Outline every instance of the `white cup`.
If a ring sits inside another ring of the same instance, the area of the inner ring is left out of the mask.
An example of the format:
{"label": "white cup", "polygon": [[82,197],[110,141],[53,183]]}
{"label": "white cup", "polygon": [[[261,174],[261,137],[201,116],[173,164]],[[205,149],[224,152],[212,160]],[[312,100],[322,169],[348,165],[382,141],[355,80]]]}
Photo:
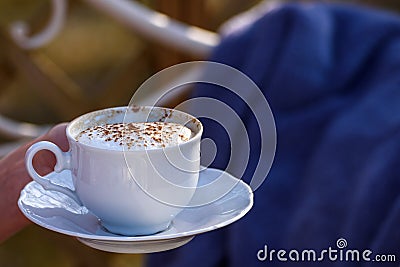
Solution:
{"label": "white cup", "polygon": [[[116,107],[92,112],[81,116],[72,121],[67,127],[66,132],[70,148],[69,152],[64,152],[57,146],[50,142],[44,141],[33,144],[26,153],[26,166],[30,176],[47,190],[55,190],[65,194],[84,206],[99,218],[102,225],[111,232],[126,235],[147,235],[165,230],[173,219],[190,201],[195,192],[199,176],[200,160],[200,140],[203,129],[199,120],[192,116],[180,111],[157,107]],[[118,151],[103,147],[95,147],[79,142],[76,137],[84,130],[94,126],[111,123],[130,122],[150,122],[152,121],[176,122],[187,127],[194,133],[192,138],[185,142],[163,148],[153,148],[149,150],[140,150]],[[71,171],[75,191],[62,186],[53,184],[45,177],[40,176],[35,170],[32,164],[33,157],[39,150],[49,150],[55,154],[57,162],[54,168],[54,172],[60,172],[67,169]]]}

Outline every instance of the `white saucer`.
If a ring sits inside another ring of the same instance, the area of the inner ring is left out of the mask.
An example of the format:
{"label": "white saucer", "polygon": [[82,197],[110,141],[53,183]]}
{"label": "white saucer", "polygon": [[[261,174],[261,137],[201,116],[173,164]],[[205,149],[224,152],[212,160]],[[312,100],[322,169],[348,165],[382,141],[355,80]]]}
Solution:
{"label": "white saucer", "polygon": [[[84,207],[80,206],[70,198],[58,192],[45,190],[37,182],[30,182],[22,191],[17,204],[25,216],[33,222],[43,227],[56,232],[76,237],[81,242],[96,249],[112,252],[125,253],[148,253],[168,250],[184,245],[193,239],[195,235],[211,231],[233,223],[245,215],[251,208],[253,204],[253,194],[251,188],[240,180],[220,170],[208,168],[200,172],[199,186],[211,183],[222,175],[224,179],[237,183],[228,193],[221,198],[209,204],[192,208],[186,208],[176,216],[167,230],[153,235],[143,236],[124,236],[113,234],[105,230],[100,224],[98,218]],[[70,171],[64,171],[60,173],[53,173],[47,176],[52,182],[59,184],[67,184],[72,187]],[[201,195],[196,195],[197,199],[201,198]],[[208,193],[200,190],[201,194]],[[217,188],[219,183],[214,183]]]}

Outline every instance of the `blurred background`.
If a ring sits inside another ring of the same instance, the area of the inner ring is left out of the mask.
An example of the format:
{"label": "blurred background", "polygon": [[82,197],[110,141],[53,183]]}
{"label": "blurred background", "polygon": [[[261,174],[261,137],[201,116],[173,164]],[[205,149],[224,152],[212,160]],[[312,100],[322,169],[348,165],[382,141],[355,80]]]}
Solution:
{"label": "blurred background", "polygon": [[[172,46],[165,45],[151,38],[147,38],[116,19],[93,7],[89,1],[69,0],[65,21],[61,30],[51,42],[37,49],[27,50],[20,47],[10,36],[9,26],[16,21],[25,21],[31,28],[30,34],[34,35],[42,30],[47,24],[51,16],[51,0],[0,0],[0,126],[0,157],[30,136],[18,136],[18,127],[41,126],[37,129],[63,121],[68,121],[83,113],[107,107],[126,105],[142,82],[160,70],[177,63],[191,60],[206,59],[207,54],[191,53]],[[89,248],[74,239],[32,225],[0,245],[0,267],[39,266],[82,267],[87,266],[108,267],[143,266],[143,256],[106,253]],[[216,33],[220,25],[235,15],[245,11],[260,2],[255,0],[145,0],[137,2],[147,7],[165,14],[182,22],[200,27]],[[366,0],[362,1],[346,1],[399,12],[400,2],[395,0]],[[172,107],[186,96],[182,95],[164,104]],[[18,124],[24,122],[32,124]]]}

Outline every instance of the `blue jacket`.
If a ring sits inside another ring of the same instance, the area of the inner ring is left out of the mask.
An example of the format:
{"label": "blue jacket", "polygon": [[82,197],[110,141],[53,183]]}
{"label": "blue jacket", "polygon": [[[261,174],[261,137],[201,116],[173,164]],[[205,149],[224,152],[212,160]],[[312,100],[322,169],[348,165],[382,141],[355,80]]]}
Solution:
{"label": "blue jacket", "polygon": [[[253,209],[241,220],[223,229],[198,236],[188,244],[176,250],[150,255],[147,262],[149,266],[203,267],[226,266],[236,267],[247,266],[301,266],[305,264],[292,261],[280,262],[275,255],[272,260],[259,260],[256,254],[267,246],[268,250],[296,250],[312,249],[318,252],[329,248],[338,249],[338,241],[347,241],[346,249],[371,250],[372,254],[367,257],[374,261],[376,254],[394,254],[397,258],[397,263],[387,263],[383,266],[398,266],[400,259],[400,19],[396,15],[350,5],[306,4],[288,4],[257,15],[248,23],[231,26],[209,60],[228,64],[247,74],[260,88],[268,100],[276,121],[277,145],[275,160],[266,180],[255,192],[255,204]],[[236,97],[211,85],[201,84],[196,89],[194,97],[204,96],[220,100],[231,106],[244,122],[250,135],[251,148],[250,163],[243,177],[248,183],[251,179],[259,153],[259,137],[254,117],[248,108]],[[205,136],[214,139],[219,150],[212,166],[225,169],[230,154],[225,152],[230,142],[217,124],[205,119]],[[377,262],[331,260],[325,255],[323,266],[373,266]]]}

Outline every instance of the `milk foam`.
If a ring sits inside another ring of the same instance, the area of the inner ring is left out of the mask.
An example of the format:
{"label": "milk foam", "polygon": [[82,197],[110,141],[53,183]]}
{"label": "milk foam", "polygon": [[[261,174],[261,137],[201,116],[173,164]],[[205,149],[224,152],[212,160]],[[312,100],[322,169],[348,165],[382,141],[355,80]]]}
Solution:
{"label": "milk foam", "polygon": [[140,123],[120,123],[100,125],[89,128],[81,132],[76,138],[81,143],[95,147],[113,150],[144,150],[168,147],[188,141],[193,135],[191,130],[185,126],[176,123],[166,122],[142,122]]}

